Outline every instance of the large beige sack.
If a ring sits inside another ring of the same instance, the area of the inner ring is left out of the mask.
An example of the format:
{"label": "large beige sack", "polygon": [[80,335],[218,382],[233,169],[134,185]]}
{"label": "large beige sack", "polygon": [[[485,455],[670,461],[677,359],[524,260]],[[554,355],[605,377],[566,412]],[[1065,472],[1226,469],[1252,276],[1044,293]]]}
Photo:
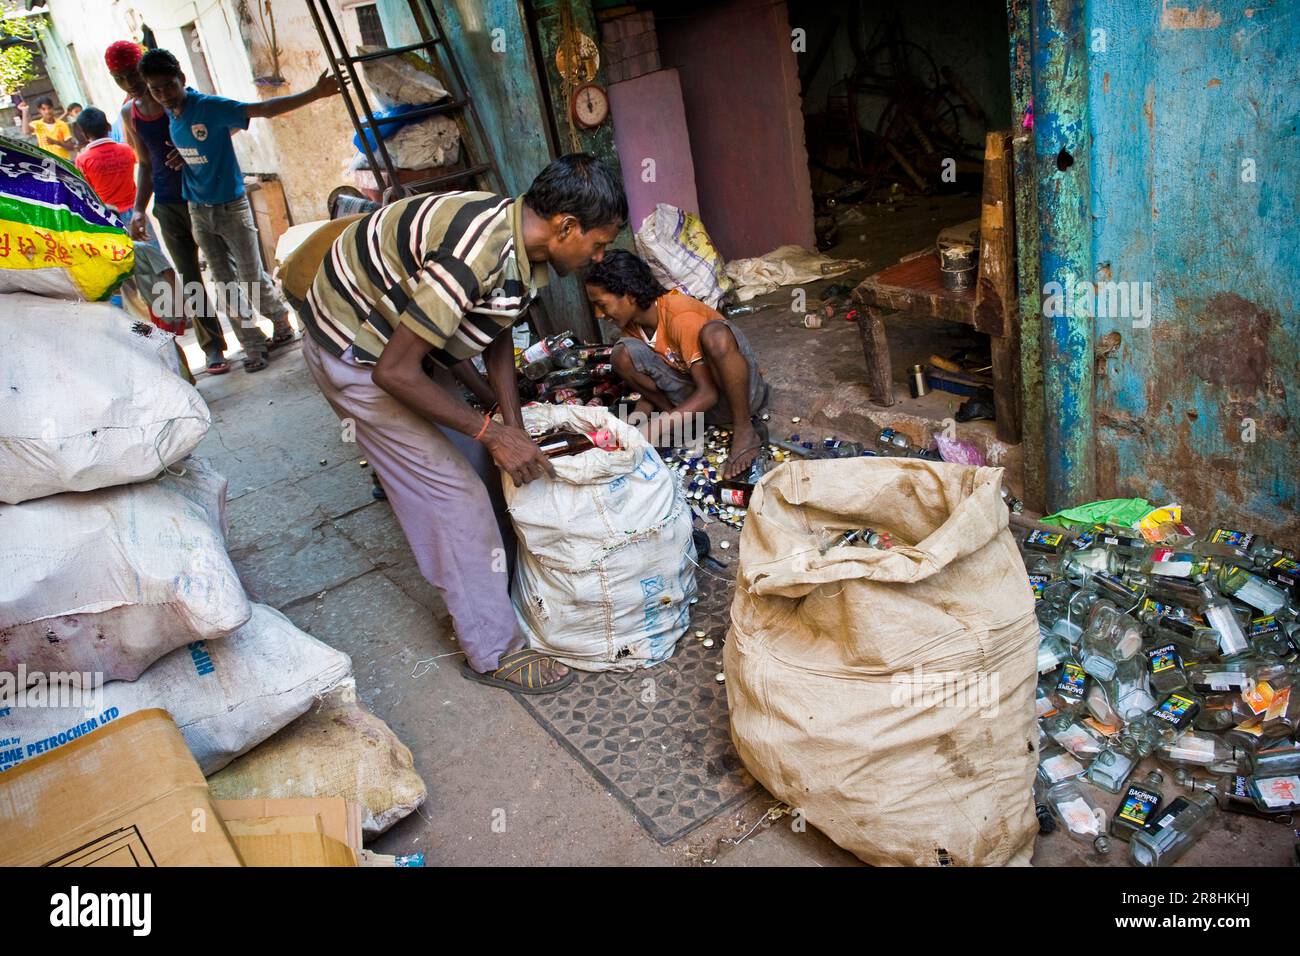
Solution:
{"label": "large beige sack", "polygon": [[427,787],[414,769],[412,754],[385,723],[356,700],[355,682],[349,679],[338,684],[303,716],[207,780],[214,799],[343,797],[360,805],[364,811],[363,831],[368,837],[380,834],[421,805],[427,796]]}
{"label": "large beige sack", "polygon": [[30,671],[100,672],[104,680],[133,680],[160,657],[193,641],[218,639],[247,623],[251,607],[224,545],[227,480],[197,457],[185,461],[183,474],[166,474],[155,480],[88,492],[59,494],[14,505],[0,505],[0,671],[15,672],[21,663]]}
{"label": "large beige sack", "polygon": [[[741,540],[741,559],[724,662],[733,739],[746,768],[777,797],[802,811],[806,819],[867,863],[882,865],[992,865],[1028,862],[1036,826],[1030,793],[1037,760],[1033,705],[1038,631],[1031,594],[1000,497],[1001,469],[902,459],[861,459],[791,463],[767,475],[754,494]],[[890,552],[845,545],[820,554],[818,531],[866,526],[890,532],[897,546]]]}

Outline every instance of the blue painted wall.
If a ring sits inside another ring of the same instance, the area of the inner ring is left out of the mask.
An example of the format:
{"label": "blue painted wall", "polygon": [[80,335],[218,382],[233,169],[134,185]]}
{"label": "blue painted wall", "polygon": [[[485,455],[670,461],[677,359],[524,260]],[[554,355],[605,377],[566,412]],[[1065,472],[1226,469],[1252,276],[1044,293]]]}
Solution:
{"label": "blue painted wall", "polygon": [[1093,0],[1087,4],[1092,257],[1097,279],[1151,284],[1150,326],[1130,317],[1096,317],[1095,430],[1098,496],[1143,495],[1159,503],[1181,501],[1198,531],[1216,520],[1234,520],[1297,542],[1297,460],[1300,454],[1300,323],[1296,317],[1300,254],[1297,248],[1297,200],[1300,183],[1300,4],[1287,0],[1166,0]]}

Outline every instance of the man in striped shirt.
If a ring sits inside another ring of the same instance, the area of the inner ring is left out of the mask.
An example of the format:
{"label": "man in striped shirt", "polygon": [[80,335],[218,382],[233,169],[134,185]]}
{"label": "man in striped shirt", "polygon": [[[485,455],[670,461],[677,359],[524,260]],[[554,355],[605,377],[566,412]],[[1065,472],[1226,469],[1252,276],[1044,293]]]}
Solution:
{"label": "man in striped shirt", "polygon": [[[440,590],[454,622],[469,678],[519,693],[551,692],[569,684],[574,675],[559,662],[525,648],[509,595],[508,561],[488,490],[500,483],[491,461],[520,485],[555,472],[522,426],[510,329],[526,312],[547,280],[547,265],[563,276],[600,259],[627,219],[627,203],[619,177],[586,154],[571,154],[551,162],[520,199],[479,192],[460,192],[404,199],[355,220],[334,241],[298,311],[308,332],[302,350],[314,379],[340,418],[355,425],[355,438],[373,464],[425,578]],[[464,401],[448,371],[482,352],[490,391],[500,407],[501,423],[476,412]]]}

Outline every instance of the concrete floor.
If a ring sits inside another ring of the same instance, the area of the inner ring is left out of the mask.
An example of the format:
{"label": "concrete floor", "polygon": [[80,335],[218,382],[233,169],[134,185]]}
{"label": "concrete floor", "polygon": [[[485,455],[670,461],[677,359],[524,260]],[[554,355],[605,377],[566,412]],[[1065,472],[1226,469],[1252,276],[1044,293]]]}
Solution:
{"label": "concrete floor", "polygon": [[[857,861],[812,828],[794,833],[785,818],[735,847],[718,842],[747,831],[775,803],[766,793],[718,817],[669,848],[660,845],[507,694],[465,681],[458,672],[460,661],[443,602],[419,575],[388,505],[372,500],[370,471],[359,464],[359,449],[342,441],[340,425],[311,380],[296,345],[281,351],[265,372],[250,376],[237,367],[226,377],[197,376],[212,412],[213,427],[197,451],[229,478],[229,550],[251,593],[284,611],[300,628],[352,655],[360,698],[408,744],[430,794],[423,808],[373,843],[382,853],[424,852],[429,865],[855,865]],[[800,434],[872,440],[881,425],[903,426],[919,441],[926,421],[952,413],[942,394],[883,413],[867,407],[857,327],[837,319],[820,330],[804,330],[788,310],[789,292],[784,289],[768,298],[785,306],[741,319],[775,391],[774,434],[783,437],[788,416],[801,416]],[[919,201],[903,211],[868,211],[868,221],[835,251],[866,260],[864,270],[832,281],[850,283],[932,240],[939,227],[970,217],[977,206],[974,196]],[[1221,814],[1215,832],[1186,859],[1189,864],[1286,863],[1290,852],[1289,830],[1273,824]],[[970,337],[961,327],[899,322],[889,325],[899,382],[906,365]],[[1041,865],[1124,864],[1123,844],[1104,862],[1061,834],[1039,840],[1034,862]],[[989,451],[991,462],[1015,466],[1017,450],[993,442],[991,423],[971,423],[960,432]],[[186,349],[194,368],[202,364],[192,340]],[[504,809],[506,828],[492,825]]]}

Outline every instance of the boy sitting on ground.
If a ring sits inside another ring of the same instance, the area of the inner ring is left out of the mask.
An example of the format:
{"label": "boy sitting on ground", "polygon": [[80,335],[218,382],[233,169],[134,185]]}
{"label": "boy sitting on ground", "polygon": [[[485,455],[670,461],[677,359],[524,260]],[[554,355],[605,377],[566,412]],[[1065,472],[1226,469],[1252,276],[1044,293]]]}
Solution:
{"label": "boy sitting on ground", "polygon": [[769,391],[743,333],[707,304],[684,294],[663,288],[642,259],[623,250],[608,251],[589,271],[585,279],[587,293],[598,313],[615,324],[623,335],[613,353],[614,370],[644,397],[650,407],[662,413],[659,424],[682,430],[689,415],[703,413],[706,424],[732,426],[732,440],[723,475],[725,479],[744,473],[766,445],[766,429],[760,418],[768,406]]}

